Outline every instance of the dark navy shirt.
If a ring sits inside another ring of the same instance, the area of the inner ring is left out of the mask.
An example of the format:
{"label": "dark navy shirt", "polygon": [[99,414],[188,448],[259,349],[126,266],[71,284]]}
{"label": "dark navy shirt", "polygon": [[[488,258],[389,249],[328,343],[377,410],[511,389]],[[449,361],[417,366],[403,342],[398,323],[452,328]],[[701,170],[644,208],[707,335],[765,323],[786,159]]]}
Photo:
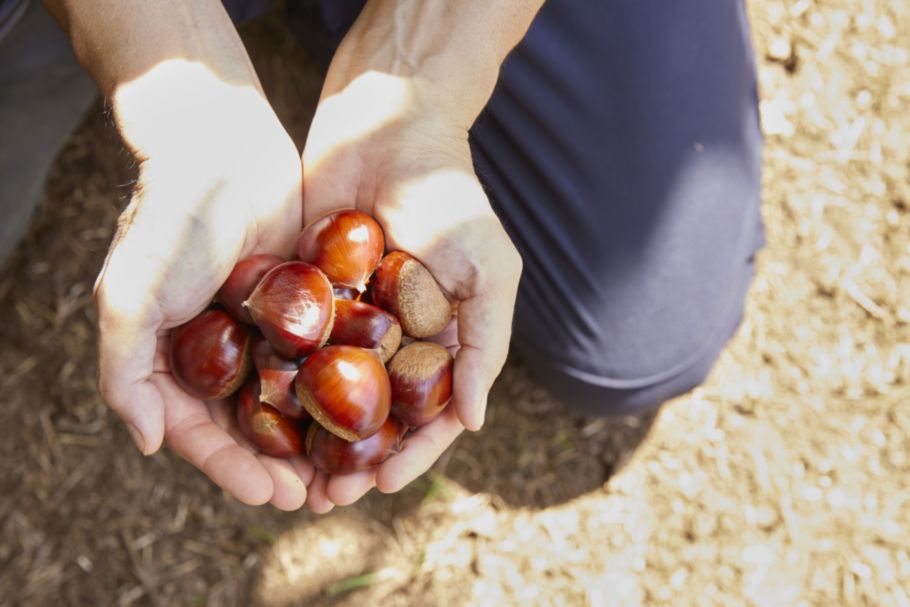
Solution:
{"label": "dark navy shirt", "polygon": [[15,24],[24,13],[29,0],[0,0],[0,40],[12,29]]}

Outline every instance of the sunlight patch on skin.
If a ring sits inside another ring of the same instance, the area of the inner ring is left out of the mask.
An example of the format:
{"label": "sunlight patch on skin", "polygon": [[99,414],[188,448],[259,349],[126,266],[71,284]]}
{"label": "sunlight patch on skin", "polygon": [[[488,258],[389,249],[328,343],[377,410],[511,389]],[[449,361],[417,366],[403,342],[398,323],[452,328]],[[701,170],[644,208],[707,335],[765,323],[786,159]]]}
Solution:
{"label": "sunlight patch on skin", "polygon": [[[238,126],[253,134],[260,126],[262,120],[274,120],[261,109],[267,106],[263,93],[257,88],[249,84],[239,85],[228,82],[205,64],[184,59],[169,59],[159,63],[136,78],[118,86],[113,95],[113,99],[118,125],[128,144],[144,158],[184,153],[187,160],[200,161],[194,155],[194,146],[175,146],[170,134],[184,130],[184,142],[207,141],[198,137],[207,134],[214,140],[224,137],[219,125],[238,123],[237,115],[245,118]],[[207,120],[199,121],[198,116],[205,116]],[[224,149],[225,155],[232,153],[230,149]],[[168,124],[171,128],[161,129]]]}
{"label": "sunlight patch on skin", "polygon": [[[308,145],[304,152],[303,163],[312,170],[318,169],[319,163],[332,156],[335,151],[361,140],[407,115],[414,104],[413,84],[410,79],[376,71],[368,71],[355,79],[342,90],[321,100],[318,109],[318,120],[314,119],[313,126],[316,130],[308,136]],[[369,105],[362,103],[365,98],[371,101]],[[332,142],[321,145],[316,145],[320,142]]]}
{"label": "sunlight patch on skin", "polygon": [[[117,288],[106,293],[111,308],[133,319],[148,316],[150,303],[146,293],[155,294],[161,319],[169,327],[187,320],[203,307],[203,302],[221,283],[242,253],[252,217],[261,219],[268,200],[282,218],[286,202],[300,198],[300,165],[296,150],[259,89],[252,84],[238,85],[226,81],[205,64],[180,58],[162,61],[135,79],[119,86],[113,94],[113,105],[122,136],[142,162],[139,185],[103,272],[107,283]],[[192,289],[162,290],[175,274],[203,277]],[[271,242],[269,252],[287,243]],[[257,156],[239,151],[250,149],[261,150]],[[228,204],[238,212],[223,212]],[[179,309],[179,319],[170,313]]]}
{"label": "sunlight patch on skin", "polygon": [[[419,256],[467,225],[476,225],[481,222],[496,220],[485,194],[473,173],[457,169],[446,168],[433,171],[403,181],[393,194],[392,198],[383,205],[381,214],[387,225],[395,225],[393,244],[396,248],[409,251]],[[447,211],[440,214],[439,209],[443,208]]]}

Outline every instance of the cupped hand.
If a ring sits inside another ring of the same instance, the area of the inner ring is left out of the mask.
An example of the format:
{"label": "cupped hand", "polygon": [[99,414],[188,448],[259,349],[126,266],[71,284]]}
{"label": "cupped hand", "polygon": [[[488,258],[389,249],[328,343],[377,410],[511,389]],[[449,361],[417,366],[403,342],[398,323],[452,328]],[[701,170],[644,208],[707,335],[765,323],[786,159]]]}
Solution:
{"label": "cupped hand", "polygon": [[514,305],[522,263],[474,173],[466,129],[438,106],[432,88],[419,80],[370,70],[351,79],[335,78],[331,69],[303,152],[305,221],[309,221],[335,208],[355,207],[374,215],[384,228],[388,249],[410,252],[427,266],[456,306],[456,317],[447,329],[435,338],[455,354],[453,400],[442,416],[407,437],[402,450],[373,471],[328,477],[319,472],[309,491],[308,506],[319,513],[355,501],[375,485],[383,492],[396,492],[427,470],[464,429],[478,430],[483,424],[487,394],[503,366],[508,351]]}
{"label": "cupped hand", "polygon": [[251,505],[269,502],[282,509],[298,509],[306,500],[306,487],[313,479],[313,468],[302,458],[282,460],[258,454],[238,432],[232,406],[226,402],[205,402],[187,395],[175,382],[168,364],[169,331],[205,309],[237,260],[257,252],[290,256],[301,226],[301,169],[297,151],[256,85],[243,86],[224,82],[199,65],[177,62],[160,66],[118,91],[115,108],[123,139],[141,161],[138,182],[131,201],[122,216],[95,289],[99,337],[99,387],[103,397],[123,420],[141,452],[151,455],[164,442],[239,500]]}

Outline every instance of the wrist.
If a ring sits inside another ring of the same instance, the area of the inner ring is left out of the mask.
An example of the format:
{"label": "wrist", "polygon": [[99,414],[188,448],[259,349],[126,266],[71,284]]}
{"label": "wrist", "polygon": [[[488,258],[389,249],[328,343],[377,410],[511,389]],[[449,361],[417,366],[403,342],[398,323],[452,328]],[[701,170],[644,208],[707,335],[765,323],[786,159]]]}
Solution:
{"label": "wrist", "polygon": [[413,100],[421,102],[434,112],[443,114],[465,131],[471,126],[493,92],[502,62],[523,36],[542,2],[538,0],[489,3],[485,0],[463,0],[453,3],[418,0],[370,0],[339,48],[328,74],[323,95],[331,95],[341,91],[359,76],[372,72],[394,77],[411,83]]}
{"label": "wrist", "polygon": [[202,63],[227,82],[257,82],[254,71],[238,34],[219,0],[198,0],[190,3],[124,2],[120,0],[95,0],[88,2],[77,0],[44,0],[46,5],[67,33],[77,58],[95,80],[103,95],[110,96],[118,85],[132,81],[162,62],[177,59]]}
{"label": "wrist", "polygon": [[117,127],[126,144],[139,160],[168,158],[180,162],[188,160],[195,164],[221,154],[234,153],[239,145],[245,147],[255,146],[268,133],[281,128],[273,111],[255,83],[226,83],[205,64],[179,59],[163,61],[131,81],[116,85],[109,98]]}
{"label": "wrist", "polygon": [[244,108],[267,105],[254,70],[238,35],[219,0],[200,0],[189,3],[127,2],[120,0],[44,0],[46,4],[68,34],[78,59],[95,80],[102,94],[110,100],[116,122],[127,144],[141,157],[163,142],[200,144],[203,140],[194,134],[217,136],[219,131],[209,125],[230,123],[218,119],[231,117],[238,122]]}

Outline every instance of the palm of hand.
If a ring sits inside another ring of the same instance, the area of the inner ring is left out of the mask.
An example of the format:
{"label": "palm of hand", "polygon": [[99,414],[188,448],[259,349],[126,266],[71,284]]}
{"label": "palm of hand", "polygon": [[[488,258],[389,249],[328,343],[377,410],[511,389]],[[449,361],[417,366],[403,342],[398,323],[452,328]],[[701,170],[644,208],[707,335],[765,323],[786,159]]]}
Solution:
{"label": "palm of hand", "polygon": [[296,509],[306,500],[315,512],[354,501],[374,485],[385,491],[396,491],[425,471],[466,426],[477,430],[482,422],[486,393],[505,360],[521,261],[491,208],[473,172],[465,133],[425,117],[432,114],[412,108],[391,120],[386,116],[357,116],[371,104],[356,89],[341,105],[324,99],[313,123],[303,159],[307,221],[331,209],[354,206],[375,215],[384,227],[389,248],[409,251],[424,262],[458,306],[457,320],[438,338],[456,353],[454,401],[445,414],[409,437],[402,452],[373,471],[331,477],[315,472],[305,459],[278,460],[260,454],[239,434],[231,407],[225,402],[203,402],[184,393],[172,377],[168,363],[169,331],[202,311],[238,259],[254,253],[290,254],[301,228],[301,165],[292,144],[271,113],[262,108],[262,121],[250,121],[245,131],[221,136],[217,123],[204,132],[217,135],[214,141],[199,136],[202,146],[167,160],[156,154],[143,164],[140,185],[122,221],[95,289],[99,324],[99,386],[104,397],[128,425],[141,450],[152,454],[165,438],[174,451],[198,467],[241,501],[254,504],[270,501],[279,508]]}
{"label": "palm of hand", "polygon": [[308,221],[337,208],[354,207],[374,215],[384,228],[387,249],[411,252],[428,267],[458,309],[456,319],[436,339],[456,355],[453,403],[443,415],[406,438],[403,450],[375,470],[329,477],[318,471],[309,490],[308,505],[317,512],[325,512],[335,504],[351,504],[374,486],[385,492],[396,492],[426,470],[467,426],[477,430],[482,422],[486,394],[504,362],[508,347],[512,311],[521,263],[474,174],[465,132],[417,119],[399,119],[352,134],[346,125],[348,106],[343,94],[337,104],[331,99],[322,102],[312,125],[304,156],[304,209]]}
{"label": "palm of hand", "polygon": [[312,480],[312,468],[302,459],[283,461],[256,453],[238,432],[232,408],[224,401],[206,403],[185,393],[171,375],[168,357],[171,329],[187,321],[204,309],[238,259],[260,251],[288,256],[301,226],[300,166],[296,151],[282,131],[252,153],[236,150],[230,163],[224,162],[224,149],[213,151],[208,162],[205,155],[190,168],[149,162],[143,166],[139,187],[122,219],[106,262],[96,285],[96,302],[99,318],[99,385],[104,397],[123,418],[143,452],[155,452],[163,439],[178,453],[243,502],[254,504],[270,501],[279,508],[296,509],[304,502],[307,484]]}

